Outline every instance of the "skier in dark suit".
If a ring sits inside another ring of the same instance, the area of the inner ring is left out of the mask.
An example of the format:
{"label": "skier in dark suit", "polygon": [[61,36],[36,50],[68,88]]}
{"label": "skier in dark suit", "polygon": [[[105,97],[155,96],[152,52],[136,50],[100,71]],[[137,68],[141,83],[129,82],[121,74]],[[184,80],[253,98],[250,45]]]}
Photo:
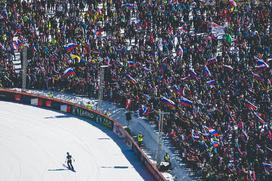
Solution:
{"label": "skier in dark suit", "polygon": [[66,159],[68,167],[70,170],[74,170],[72,163],[72,157],[69,153],[68,151],[67,154]]}

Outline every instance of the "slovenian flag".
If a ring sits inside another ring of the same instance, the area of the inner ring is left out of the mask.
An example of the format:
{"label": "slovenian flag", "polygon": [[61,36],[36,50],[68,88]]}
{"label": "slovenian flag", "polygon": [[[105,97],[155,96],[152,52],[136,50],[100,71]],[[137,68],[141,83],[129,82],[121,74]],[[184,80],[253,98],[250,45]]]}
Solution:
{"label": "slovenian flag", "polygon": [[171,108],[175,108],[176,106],[175,102],[171,101],[173,100],[168,99],[165,97],[161,97],[160,100],[162,102],[166,105]]}
{"label": "slovenian flag", "polygon": [[257,62],[257,66],[254,67],[259,70],[264,70],[270,67],[269,66],[263,59],[258,59]]}
{"label": "slovenian flag", "polygon": [[266,122],[261,118],[259,113],[254,112],[254,114],[259,122],[262,124],[264,124]]}
{"label": "slovenian flag", "polygon": [[136,84],[138,82],[130,75],[128,74],[126,75],[129,80],[131,83]]}
{"label": "slovenian flag", "polygon": [[76,75],[76,74],[73,68],[67,68],[64,72],[64,76]]}
{"label": "slovenian flag", "polygon": [[267,169],[271,168],[270,169],[272,168],[272,164],[268,163],[264,163],[263,161],[262,165],[265,167],[269,167]]}
{"label": "slovenian flag", "polygon": [[256,106],[247,100],[246,99],[244,105],[248,108],[252,110],[257,110],[257,106]]}
{"label": "slovenian flag", "polygon": [[207,65],[209,65],[213,64],[217,62],[217,58],[215,57],[211,58],[207,60]]}
{"label": "slovenian flag", "polygon": [[219,145],[219,139],[217,138],[211,138],[211,142],[214,148],[217,148]]}
{"label": "slovenian flag", "polygon": [[262,59],[258,59],[260,58],[254,57],[257,58],[257,65],[261,65],[264,64],[264,60]]}
{"label": "slovenian flag", "polygon": [[141,108],[142,115],[147,116],[149,113],[149,109],[146,105],[142,105]]}
{"label": "slovenian flag", "polygon": [[65,48],[67,52],[70,52],[77,47],[77,44],[73,43],[68,43],[70,44],[64,45],[64,49]]}
{"label": "slovenian flag", "polygon": [[125,3],[127,4],[123,4],[122,7],[130,9],[132,9],[136,8],[136,5],[131,3]]}
{"label": "slovenian flag", "polygon": [[132,61],[128,61],[128,67],[131,68],[136,67],[137,63],[136,65],[136,62],[131,60]]}
{"label": "slovenian flag", "polygon": [[190,100],[184,97],[181,97],[179,100],[181,105],[187,107],[191,107],[193,104],[194,103]]}
{"label": "slovenian flag", "polygon": [[269,68],[269,65],[268,64],[264,62],[264,64],[255,66],[256,69],[260,71],[262,71]]}
{"label": "slovenian flag", "polygon": [[219,135],[219,134],[216,130],[212,128],[208,128],[209,133],[214,136],[218,137]]}
{"label": "slovenian flag", "polygon": [[211,73],[207,66],[205,65],[203,69],[204,74],[206,77],[211,76]]}
{"label": "slovenian flag", "polygon": [[206,82],[208,83],[207,84],[211,87],[215,86],[216,82],[215,80],[210,80]]}
{"label": "slovenian flag", "polygon": [[223,66],[226,70],[231,71],[233,70],[233,67],[229,65],[225,65],[225,63]]}

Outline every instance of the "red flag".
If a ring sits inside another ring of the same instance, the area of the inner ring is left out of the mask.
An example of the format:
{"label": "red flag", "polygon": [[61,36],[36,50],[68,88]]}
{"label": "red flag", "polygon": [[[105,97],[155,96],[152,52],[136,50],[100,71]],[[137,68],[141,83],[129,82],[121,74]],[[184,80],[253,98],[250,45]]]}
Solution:
{"label": "red flag", "polygon": [[125,108],[128,109],[131,107],[132,100],[131,99],[127,99],[125,104]]}
{"label": "red flag", "polygon": [[246,99],[244,105],[248,108],[252,110],[257,110],[257,106],[256,106],[247,100]]}

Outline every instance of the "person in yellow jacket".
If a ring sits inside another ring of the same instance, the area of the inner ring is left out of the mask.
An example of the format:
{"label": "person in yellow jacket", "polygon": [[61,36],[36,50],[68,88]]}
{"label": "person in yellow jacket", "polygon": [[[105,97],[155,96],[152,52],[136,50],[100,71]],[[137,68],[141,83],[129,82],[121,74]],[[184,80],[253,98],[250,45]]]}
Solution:
{"label": "person in yellow jacket", "polygon": [[164,161],[170,163],[170,155],[167,153],[165,153],[164,157]]}
{"label": "person in yellow jacket", "polygon": [[88,109],[92,109],[92,106],[90,102],[87,102],[86,107]]}
{"label": "person in yellow jacket", "polygon": [[166,152],[164,156],[164,159],[161,163],[160,161],[159,167],[158,167],[160,171],[164,172],[170,169],[171,167],[170,155]]}
{"label": "person in yellow jacket", "polygon": [[137,137],[137,141],[139,146],[141,146],[143,141],[143,137],[144,137],[142,133],[139,133]]}
{"label": "person in yellow jacket", "polygon": [[54,96],[52,92],[49,92],[48,95],[49,98],[53,98]]}

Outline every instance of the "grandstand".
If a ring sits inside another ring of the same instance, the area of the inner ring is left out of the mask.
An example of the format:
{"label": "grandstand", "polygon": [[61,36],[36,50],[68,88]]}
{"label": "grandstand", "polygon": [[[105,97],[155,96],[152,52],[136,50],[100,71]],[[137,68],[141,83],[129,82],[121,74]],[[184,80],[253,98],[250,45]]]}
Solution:
{"label": "grandstand", "polygon": [[[272,29],[271,25],[272,9],[272,1],[242,0],[171,0],[151,1],[129,0],[33,0],[29,1],[12,0],[1,1],[0,16],[0,86],[6,90],[13,88],[21,88],[25,91],[45,92],[83,97],[98,103],[91,108],[100,112],[106,112],[102,105],[106,103],[112,104],[118,108],[132,113],[132,118],[152,128],[158,143],[157,152],[164,148],[171,153],[173,163],[177,163],[168,172],[174,175],[176,180],[271,180],[272,159],[271,155],[272,147],[272,106],[271,101],[272,67]],[[162,161],[156,154],[149,160]],[[144,142],[143,149],[152,147],[150,143]],[[131,136],[138,135],[137,130]],[[180,167],[182,171],[174,171]]]}

